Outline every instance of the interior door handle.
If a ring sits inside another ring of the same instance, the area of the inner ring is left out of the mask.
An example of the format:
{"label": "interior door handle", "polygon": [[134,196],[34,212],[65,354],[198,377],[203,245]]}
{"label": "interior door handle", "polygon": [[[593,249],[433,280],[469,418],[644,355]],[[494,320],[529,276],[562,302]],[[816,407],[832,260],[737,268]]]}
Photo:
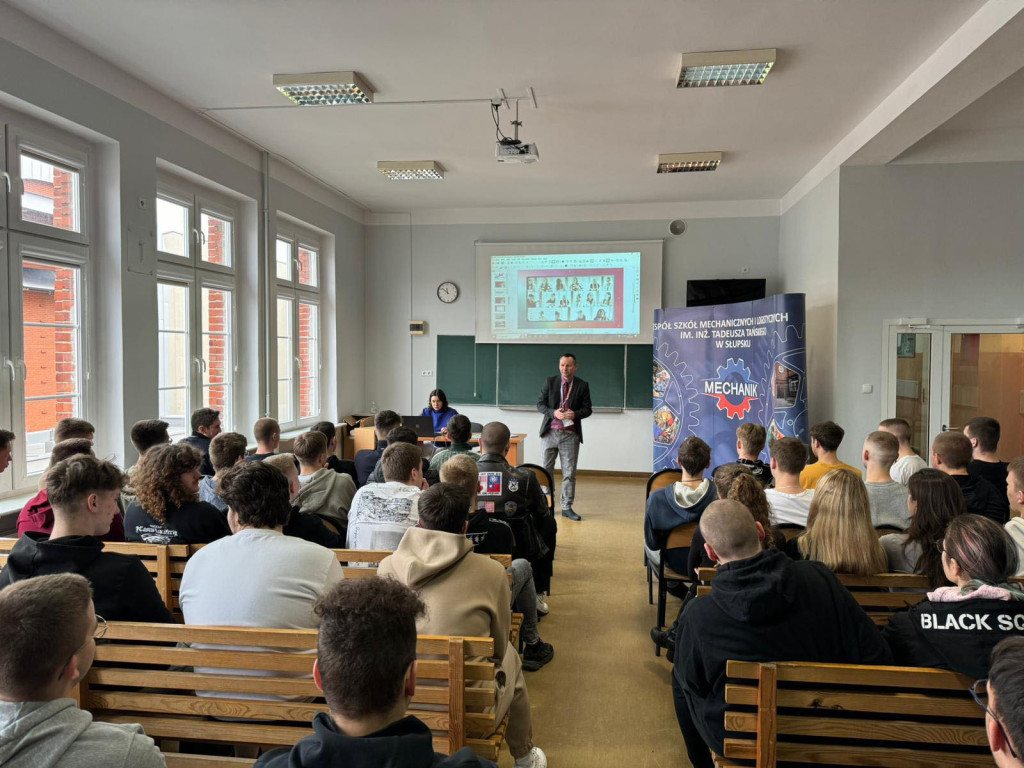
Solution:
{"label": "interior door handle", "polygon": [[12,383],[16,381],[17,372],[14,361],[10,359],[4,358],[4,366],[9,368],[10,374],[10,378]]}

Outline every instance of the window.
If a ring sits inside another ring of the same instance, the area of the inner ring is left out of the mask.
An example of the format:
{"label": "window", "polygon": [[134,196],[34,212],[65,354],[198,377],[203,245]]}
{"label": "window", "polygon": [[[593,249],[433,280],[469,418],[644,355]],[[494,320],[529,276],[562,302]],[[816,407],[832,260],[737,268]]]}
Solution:
{"label": "window", "polygon": [[236,243],[235,232],[236,210],[229,201],[214,199],[207,193],[170,179],[164,179],[159,186],[156,207],[158,253],[160,262],[159,305],[160,417],[170,423],[173,438],[190,434],[190,412],[203,406],[220,411],[223,429],[230,430],[234,422],[236,352],[234,348]]}
{"label": "window", "polygon": [[275,266],[277,282],[277,378],[278,420],[288,428],[315,421],[319,417],[321,400],[320,381],[321,360],[319,296],[320,277],[319,238],[313,234],[281,222],[279,226],[275,252]]}
{"label": "window", "polygon": [[35,490],[53,447],[53,430],[59,420],[70,417],[88,418],[87,293],[89,267],[87,190],[89,146],[51,133],[43,126],[31,133],[15,127],[0,125],[0,291],[0,424],[17,433],[13,466],[0,477],[0,494]]}

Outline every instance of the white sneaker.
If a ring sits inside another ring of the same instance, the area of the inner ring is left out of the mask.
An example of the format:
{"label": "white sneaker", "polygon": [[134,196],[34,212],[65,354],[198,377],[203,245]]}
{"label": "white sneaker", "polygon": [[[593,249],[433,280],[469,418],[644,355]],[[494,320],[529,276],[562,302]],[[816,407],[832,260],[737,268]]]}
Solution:
{"label": "white sneaker", "polygon": [[544,593],[537,593],[537,610],[538,614],[542,616],[546,616],[549,612],[549,606],[546,602]]}
{"label": "white sneaker", "polygon": [[548,763],[545,753],[539,748],[535,746],[528,754],[515,760],[514,764],[514,768],[547,768]]}

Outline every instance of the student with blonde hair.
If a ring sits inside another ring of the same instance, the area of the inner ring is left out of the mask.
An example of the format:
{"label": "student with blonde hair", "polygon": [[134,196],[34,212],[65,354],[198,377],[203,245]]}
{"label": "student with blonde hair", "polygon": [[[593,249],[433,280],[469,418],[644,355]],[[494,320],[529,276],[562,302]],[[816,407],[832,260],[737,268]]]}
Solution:
{"label": "student with blonde hair", "polygon": [[866,488],[858,476],[845,469],[836,469],[825,474],[817,484],[811,506],[805,533],[790,542],[789,552],[799,558],[821,562],[837,573],[864,575],[886,572],[887,558],[872,524],[870,504]]}

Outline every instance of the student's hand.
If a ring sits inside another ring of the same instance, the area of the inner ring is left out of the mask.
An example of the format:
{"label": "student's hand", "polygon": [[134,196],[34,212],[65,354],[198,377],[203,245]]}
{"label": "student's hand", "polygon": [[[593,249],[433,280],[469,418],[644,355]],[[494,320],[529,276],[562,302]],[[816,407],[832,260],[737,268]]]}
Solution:
{"label": "student's hand", "polygon": [[574,411],[568,409],[563,411],[563,419],[574,420],[575,418]]}
{"label": "student's hand", "polygon": [[554,412],[554,417],[560,419],[564,419],[565,415],[563,411],[557,408]]}

